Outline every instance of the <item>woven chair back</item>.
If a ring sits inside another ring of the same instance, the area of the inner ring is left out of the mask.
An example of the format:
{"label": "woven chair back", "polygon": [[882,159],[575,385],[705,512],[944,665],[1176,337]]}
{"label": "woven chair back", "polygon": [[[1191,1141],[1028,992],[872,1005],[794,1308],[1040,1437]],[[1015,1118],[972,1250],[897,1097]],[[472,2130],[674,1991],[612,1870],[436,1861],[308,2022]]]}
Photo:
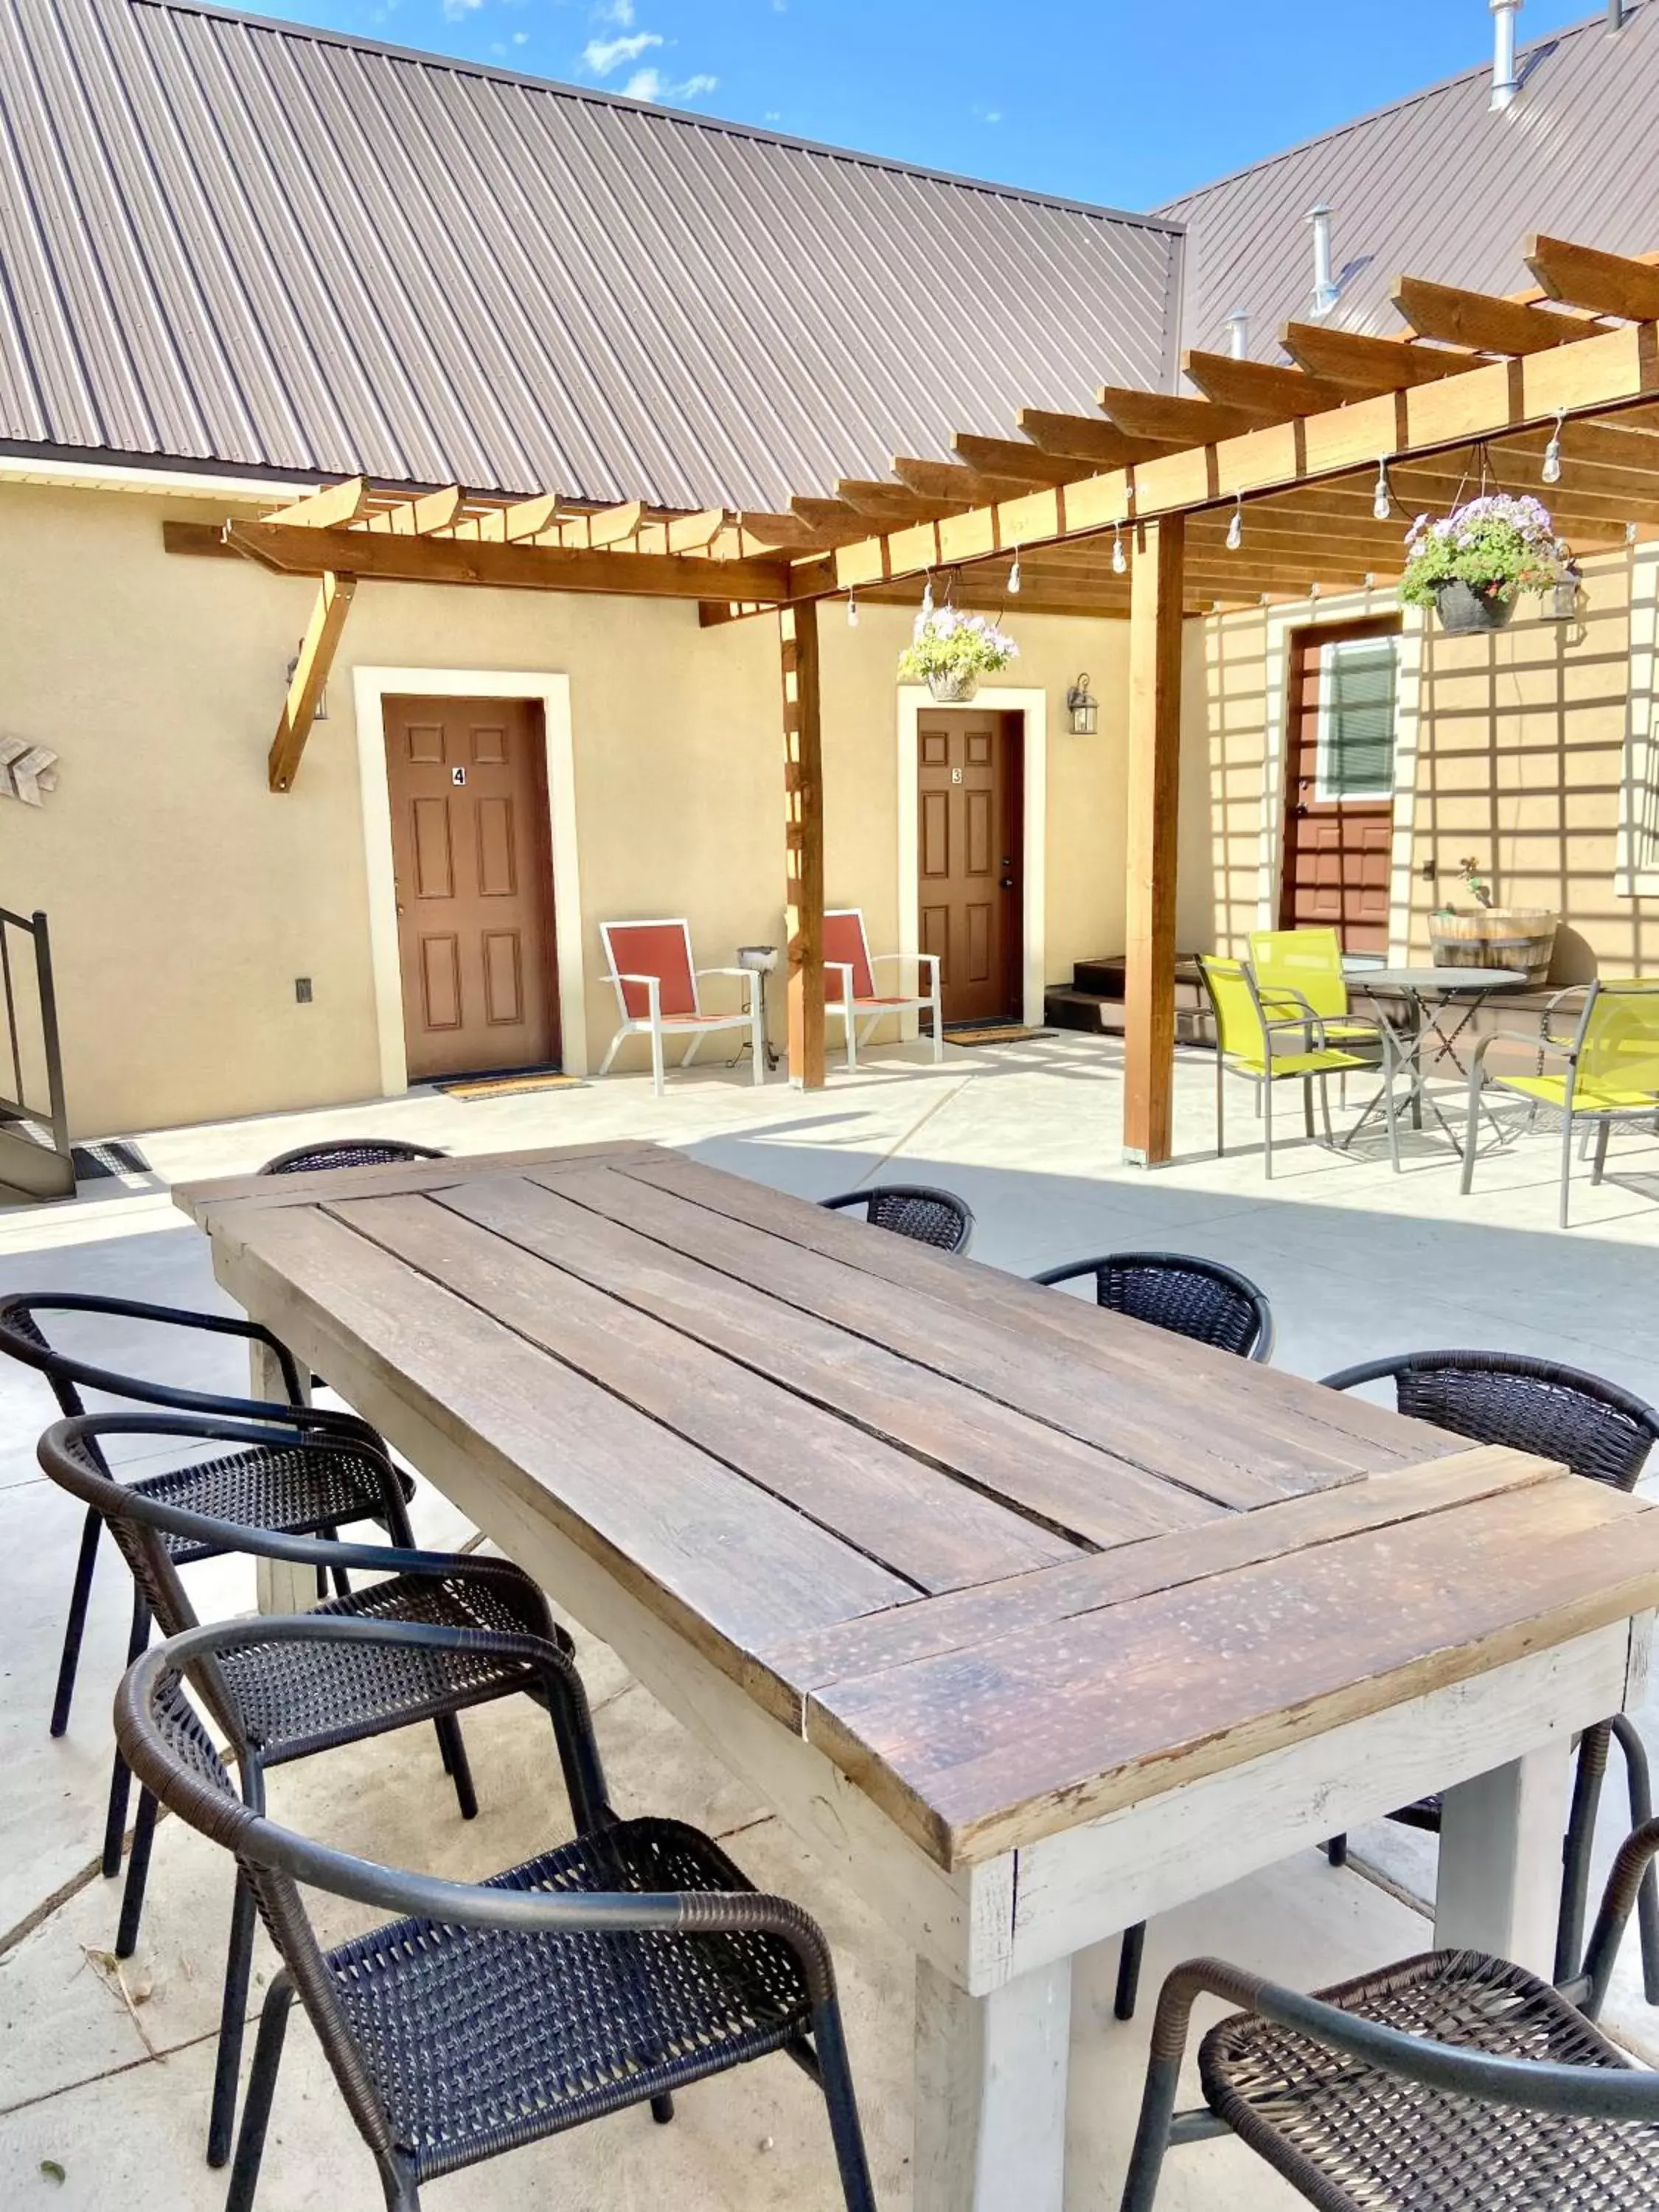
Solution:
{"label": "woven chair back", "polygon": [[1644,1401],[1598,1377],[1521,1355],[1448,1353],[1415,1355],[1395,1370],[1396,1403],[1400,1413],[1480,1442],[1538,1454],[1565,1464],[1577,1474],[1628,1491],[1635,1486],[1652,1448],[1659,1418]]}
{"label": "woven chair back", "polygon": [[[1271,1000],[1275,986],[1296,992],[1322,1018],[1344,1018],[1349,1012],[1349,994],[1336,931],[1328,928],[1304,928],[1285,931],[1258,931],[1249,935],[1250,961],[1258,991],[1264,1000]],[[1300,1010],[1288,1006],[1286,1012]]]}

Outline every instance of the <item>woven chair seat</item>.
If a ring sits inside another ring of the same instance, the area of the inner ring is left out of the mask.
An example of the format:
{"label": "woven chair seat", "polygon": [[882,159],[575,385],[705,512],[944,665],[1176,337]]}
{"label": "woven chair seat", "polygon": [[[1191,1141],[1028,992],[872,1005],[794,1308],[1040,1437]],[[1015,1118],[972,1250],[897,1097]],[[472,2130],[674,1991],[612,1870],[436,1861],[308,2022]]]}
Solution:
{"label": "woven chair seat", "polygon": [[[425,2179],[495,2151],[529,2142],[786,2045],[808,2029],[811,2004],[794,1953],[773,1936],[676,1931],[533,1934],[403,1919],[328,1953],[325,1961],[358,2049],[402,2146]],[[747,1892],[751,1887],[710,1839],[674,1821],[633,1820],[593,1833],[496,1876],[485,1887],[569,1893]]]}
{"label": "woven chair seat", "polygon": [[[365,1455],[301,1446],[276,1446],[187,1464],[131,1482],[134,1492],[204,1516],[285,1534],[313,1534],[384,1515],[385,1499],[380,1468]],[[175,1564],[185,1565],[222,1554],[222,1547],[166,1535],[164,1540]],[[405,1504],[413,1497],[413,1483],[400,1472],[398,1477]]]}
{"label": "woven chair seat", "polygon": [[[268,1765],[396,1726],[527,1688],[524,1663],[481,1651],[318,1643],[307,1647],[248,1645],[220,1662],[254,1745]],[[457,1571],[453,1576],[397,1576],[312,1608],[321,1614],[427,1623],[544,1638],[547,1626],[538,1593],[526,1578]],[[568,1651],[569,1639],[555,1632]]]}
{"label": "woven chair seat", "polygon": [[[1243,2014],[1224,2021],[1205,2038],[1198,2055],[1204,2094],[1212,2110],[1322,2212],[1650,2212],[1659,2201],[1659,2125],[1523,2112],[1408,2081],[1259,2017]],[[1512,1964],[1475,1953],[1442,1953],[1419,1958],[1320,1994],[1350,2013],[1415,2035],[1499,2057],[1595,2067],[1624,2068],[1629,2063],[1574,2007],[1547,1984]]]}

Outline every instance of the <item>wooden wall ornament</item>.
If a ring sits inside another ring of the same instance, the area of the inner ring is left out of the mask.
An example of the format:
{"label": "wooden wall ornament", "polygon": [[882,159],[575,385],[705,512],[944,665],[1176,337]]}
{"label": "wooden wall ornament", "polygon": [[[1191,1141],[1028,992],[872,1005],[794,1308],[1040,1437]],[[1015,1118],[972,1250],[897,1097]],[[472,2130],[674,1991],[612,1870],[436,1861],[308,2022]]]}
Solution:
{"label": "wooden wall ornament", "polygon": [[53,750],[22,738],[0,735],[0,798],[10,798],[33,807],[42,806],[44,795],[55,790],[58,785],[57,755]]}

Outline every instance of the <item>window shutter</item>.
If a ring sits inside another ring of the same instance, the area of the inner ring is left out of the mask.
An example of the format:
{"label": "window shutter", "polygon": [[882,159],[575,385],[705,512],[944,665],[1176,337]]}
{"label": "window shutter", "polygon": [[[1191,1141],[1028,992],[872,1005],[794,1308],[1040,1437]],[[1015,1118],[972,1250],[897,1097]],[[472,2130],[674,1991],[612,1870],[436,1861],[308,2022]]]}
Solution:
{"label": "window shutter", "polygon": [[1351,796],[1387,796],[1393,790],[1396,706],[1397,639],[1386,637],[1341,641],[1326,647],[1326,711],[1323,720],[1319,777],[1322,796],[1334,800]]}

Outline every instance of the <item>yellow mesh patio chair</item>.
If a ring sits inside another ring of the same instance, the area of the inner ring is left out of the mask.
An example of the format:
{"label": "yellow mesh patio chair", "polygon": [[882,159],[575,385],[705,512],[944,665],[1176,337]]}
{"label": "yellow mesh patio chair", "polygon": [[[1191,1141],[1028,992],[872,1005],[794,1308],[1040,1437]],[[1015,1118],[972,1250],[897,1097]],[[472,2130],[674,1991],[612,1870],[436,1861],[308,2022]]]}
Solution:
{"label": "yellow mesh patio chair", "polygon": [[1260,995],[1270,1015],[1303,1012],[1321,1018],[1326,1045],[1339,1048],[1367,1044],[1382,1049],[1382,1024],[1375,1018],[1352,1015],[1338,935],[1334,928],[1306,928],[1255,931],[1249,935],[1250,966]]}
{"label": "yellow mesh patio chair", "polygon": [[[1308,1012],[1285,1015],[1266,1008],[1249,966],[1236,959],[1200,954],[1198,963],[1214,1016],[1217,1038],[1216,1091],[1218,1158],[1224,1153],[1224,1078],[1229,1073],[1245,1076],[1256,1085],[1264,1127],[1265,1174],[1273,1176],[1273,1093],[1277,1083],[1295,1080],[1303,1084],[1304,1127],[1309,1139],[1314,1138],[1313,1084],[1317,1078],[1326,1141],[1333,1143],[1327,1085],[1329,1074],[1376,1070],[1374,1058],[1328,1044],[1323,1018]],[[1382,1036],[1385,1085],[1383,1097],[1392,1164],[1399,1168],[1398,1138],[1392,1087],[1392,1060],[1385,1031]]]}
{"label": "yellow mesh patio chair", "polygon": [[[1589,984],[1572,1042],[1562,1042],[1545,1024],[1541,1034],[1498,1029],[1480,1039],[1471,1059],[1462,1182],[1465,1194],[1472,1185],[1483,1083],[1490,1083],[1559,1112],[1562,1121],[1559,1222],[1566,1228],[1574,1131],[1594,1121],[1596,1133],[1590,1182],[1602,1180],[1609,1129],[1615,1118],[1653,1117],[1659,1113],[1659,981],[1640,979]],[[1559,1073],[1486,1075],[1485,1058],[1489,1047],[1502,1039],[1525,1042],[1538,1050],[1540,1062],[1551,1057],[1563,1063]]]}

